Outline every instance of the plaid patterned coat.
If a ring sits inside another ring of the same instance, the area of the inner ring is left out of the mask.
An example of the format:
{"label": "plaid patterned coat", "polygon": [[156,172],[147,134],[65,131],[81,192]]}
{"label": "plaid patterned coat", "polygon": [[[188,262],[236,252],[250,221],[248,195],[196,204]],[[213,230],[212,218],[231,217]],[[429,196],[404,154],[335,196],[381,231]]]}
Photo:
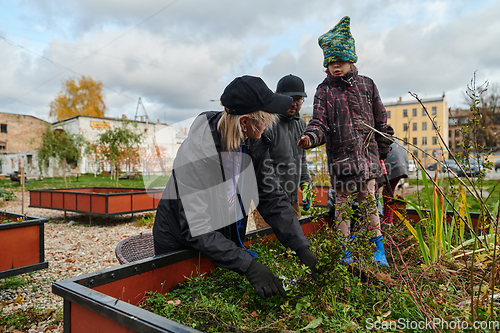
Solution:
{"label": "plaid patterned coat", "polygon": [[332,185],[336,188],[344,188],[371,179],[377,178],[382,175],[379,154],[388,152],[391,141],[376,133],[366,125],[370,126],[385,134],[387,127],[387,115],[376,86],[372,79],[358,74],[356,68],[342,77],[335,77],[329,74],[318,87],[314,99],[313,118],[306,127],[303,133],[311,139],[311,147],[315,147],[326,143],[329,170]]}

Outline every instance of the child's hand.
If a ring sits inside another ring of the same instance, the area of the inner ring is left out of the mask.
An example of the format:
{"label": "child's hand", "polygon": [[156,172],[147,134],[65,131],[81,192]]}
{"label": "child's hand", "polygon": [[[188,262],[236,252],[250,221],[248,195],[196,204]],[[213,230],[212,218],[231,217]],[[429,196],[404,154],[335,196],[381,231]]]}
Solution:
{"label": "child's hand", "polygon": [[308,149],[311,146],[310,139],[308,136],[302,136],[298,143],[298,146],[304,149]]}

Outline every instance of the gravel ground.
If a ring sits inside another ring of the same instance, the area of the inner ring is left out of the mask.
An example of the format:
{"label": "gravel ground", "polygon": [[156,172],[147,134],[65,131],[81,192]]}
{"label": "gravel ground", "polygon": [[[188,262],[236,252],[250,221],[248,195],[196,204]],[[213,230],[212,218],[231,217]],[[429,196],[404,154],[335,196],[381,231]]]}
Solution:
{"label": "gravel ground", "polygon": [[[66,222],[62,211],[29,207],[29,197],[25,192],[24,201],[24,213],[28,215],[47,218],[50,222],[45,224],[45,259],[49,264],[49,268],[44,270],[20,275],[28,280],[28,284],[15,290],[11,289],[0,291],[0,316],[12,315],[20,310],[26,312],[31,308],[50,310],[43,320],[33,323],[27,332],[63,332],[62,313],[63,299],[51,292],[52,283],[73,277],[101,270],[119,265],[114,252],[117,244],[122,240],[132,235],[151,232],[151,227],[141,226],[135,214],[132,222],[130,214],[112,218],[101,218],[93,217],[90,227],[88,216],[72,213],[67,213]],[[5,202],[0,210],[20,214],[23,210],[21,196],[21,192],[15,192],[18,200]],[[0,333],[19,333],[12,327],[0,327]],[[249,230],[254,229],[254,222],[250,219],[248,225]]]}
{"label": "gravel ground", "polygon": [[[62,317],[63,299],[50,291],[52,283],[58,281],[119,265],[114,252],[117,244],[123,239],[136,234],[152,232],[150,228],[141,225],[134,216],[135,222],[130,220],[131,214],[113,218],[102,218],[92,217],[92,226],[89,226],[89,217],[79,214],[67,213],[67,220],[63,221],[64,215],[62,211],[34,208],[29,208],[29,198],[25,193],[24,204],[24,213],[33,216],[48,218],[50,222],[45,224],[45,259],[49,264],[49,268],[44,270],[20,275],[30,282],[27,286],[21,287],[16,290],[8,289],[0,292],[0,316],[6,316],[20,310],[26,311],[31,308],[48,309],[54,309],[46,319],[33,324],[27,332],[63,332]],[[0,209],[7,212],[22,213],[21,192],[16,192],[17,201],[7,201]],[[11,327],[0,327],[0,333],[9,332],[19,332]]]}

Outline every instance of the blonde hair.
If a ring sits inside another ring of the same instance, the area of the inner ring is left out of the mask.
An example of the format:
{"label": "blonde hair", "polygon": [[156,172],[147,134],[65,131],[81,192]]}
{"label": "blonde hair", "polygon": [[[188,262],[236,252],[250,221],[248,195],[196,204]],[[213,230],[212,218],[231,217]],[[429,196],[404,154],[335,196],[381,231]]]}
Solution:
{"label": "blonde hair", "polygon": [[[245,135],[240,125],[240,119],[242,115],[235,115],[224,112],[223,113],[217,125],[217,130],[221,133],[223,149],[227,151],[235,151],[240,147],[241,143],[245,138]],[[258,130],[258,124],[263,122],[266,126],[266,128],[271,128],[276,123],[277,119],[276,115],[274,114],[259,110],[248,114],[250,120],[249,124],[254,130]]]}

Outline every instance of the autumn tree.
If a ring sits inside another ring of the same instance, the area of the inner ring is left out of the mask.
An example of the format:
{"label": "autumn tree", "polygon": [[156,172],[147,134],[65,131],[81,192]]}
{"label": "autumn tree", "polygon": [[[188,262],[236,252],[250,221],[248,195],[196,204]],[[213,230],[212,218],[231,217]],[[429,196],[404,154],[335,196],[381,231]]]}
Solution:
{"label": "autumn tree", "polygon": [[130,159],[134,164],[139,158],[139,146],[143,139],[143,135],[137,131],[137,125],[124,120],[121,126],[110,128],[100,135],[96,144],[103,158],[108,161],[115,171],[116,181],[116,185],[118,188],[118,182],[121,162],[122,163]]}
{"label": "autumn tree", "polygon": [[79,115],[83,115],[97,117],[103,117],[105,114],[106,108],[102,89],[103,85],[101,81],[96,81],[89,77],[83,76],[77,80],[72,78],[63,83],[63,88],[53,101],[50,104],[50,116],[55,117],[60,120]]}
{"label": "autumn tree", "polygon": [[486,83],[479,88],[481,93],[477,99],[477,105],[470,104],[475,100],[468,96],[467,105],[468,103],[472,111],[474,107],[478,107],[478,112],[472,115],[469,121],[470,123],[473,117],[478,118],[478,125],[475,131],[468,133],[468,136],[465,136],[465,140],[475,140],[486,148],[491,149],[498,150],[498,146],[500,138],[500,86],[497,84],[492,84]]}
{"label": "autumn tree", "polygon": [[66,167],[69,166],[76,167],[81,158],[81,150],[85,145],[85,140],[81,134],[70,134],[62,129],[51,130],[49,125],[46,130],[42,135],[41,145],[37,153],[39,161],[39,168],[41,174],[48,169],[51,157],[56,160],[57,166],[62,172],[66,188],[68,187],[66,176]]}

